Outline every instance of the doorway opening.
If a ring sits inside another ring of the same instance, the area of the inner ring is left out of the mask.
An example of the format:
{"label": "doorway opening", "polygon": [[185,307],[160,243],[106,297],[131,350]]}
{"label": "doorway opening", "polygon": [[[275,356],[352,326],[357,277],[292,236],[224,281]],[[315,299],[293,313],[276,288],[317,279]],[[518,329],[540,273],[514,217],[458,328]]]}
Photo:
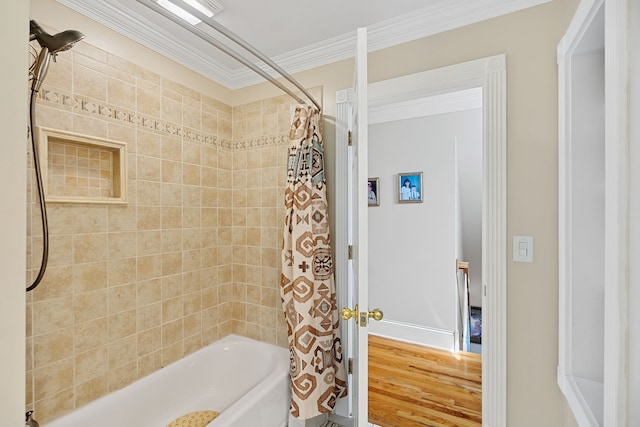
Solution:
{"label": "doorway opening", "polygon": [[[499,55],[368,85],[368,106],[370,111],[379,105],[408,101],[445,93],[461,91],[478,87],[482,88],[482,181],[484,190],[482,197],[482,268],[481,293],[483,312],[482,369],[482,419],[484,425],[506,426],[506,188],[506,79],[505,56]],[[342,168],[341,155],[346,162],[347,140],[347,133],[341,134],[342,122],[348,123],[348,108],[342,108],[350,102],[347,91],[340,91],[337,95],[336,146],[336,164],[337,182],[345,182],[347,175],[347,167]],[[336,220],[347,222],[346,206],[341,206],[343,201],[336,190]],[[336,233],[336,258],[340,260],[342,250],[346,251],[347,244],[341,245],[340,235]],[[348,298],[339,290],[338,301],[339,305]],[[336,276],[340,284],[340,265],[336,262]],[[346,225],[336,224],[336,230],[347,229]],[[372,215],[371,211],[377,208],[370,208],[362,215]],[[386,196],[394,197],[392,192]],[[349,346],[349,337],[345,341]],[[358,395],[358,399],[367,398]]]}

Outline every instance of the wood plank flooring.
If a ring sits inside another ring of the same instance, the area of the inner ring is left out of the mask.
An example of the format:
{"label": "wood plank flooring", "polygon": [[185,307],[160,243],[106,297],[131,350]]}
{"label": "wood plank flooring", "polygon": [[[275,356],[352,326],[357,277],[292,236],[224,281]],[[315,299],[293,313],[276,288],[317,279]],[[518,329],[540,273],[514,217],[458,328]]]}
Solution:
{"label": "wood plank flooring", "polygon": [[473,353],[454,353],[369,335],[369,422],[384,427],[478,427],[482,425],[481,408],[481,355]]}

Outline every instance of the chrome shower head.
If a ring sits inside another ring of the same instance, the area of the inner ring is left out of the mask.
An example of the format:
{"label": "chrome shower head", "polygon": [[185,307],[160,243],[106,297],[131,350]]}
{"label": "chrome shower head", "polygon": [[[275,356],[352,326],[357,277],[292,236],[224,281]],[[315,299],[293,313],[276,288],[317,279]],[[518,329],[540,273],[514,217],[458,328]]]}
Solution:
{"label": "chrome shower head", "polygon": [[48,69],[49,63],[52,57],[55,59],[57,53],[70,49],[79,41],[84,39],[85,35],[79,31],[73,30],[67,30],[54,35],[50,35],[45,31],[33,20],[30,21],[30,41],[36,40],[41,48],[37,58],[30,70],[32,74],[32,91],[38,92]]}
{"label": "chrome shower head", "polygon": [[79,31],[73,30],[67,30],[54,35],[51,35],[45,31],[32,19],[30,22],[30,40],[37,40],[39,44],[42,48],[47,48],[51,54],[53,54],[70,49],[80,40],[84,39],[85,35]]}

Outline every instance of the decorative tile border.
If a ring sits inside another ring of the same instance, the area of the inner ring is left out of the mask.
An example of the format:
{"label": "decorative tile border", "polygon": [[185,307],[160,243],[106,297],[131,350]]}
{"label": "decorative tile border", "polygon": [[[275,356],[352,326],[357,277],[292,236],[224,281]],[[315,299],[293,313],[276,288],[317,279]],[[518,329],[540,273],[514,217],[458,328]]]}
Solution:
{"label": "decorative tile border", "polygon": [[250,139],[238,141],[234,141],[232,144],[233,150],[261,147],[273,145],[277,145],[283,143],[288,142],[288,138],[287,135],[279,135],[277,136],[264,137],[256,139]]}
{"label": "decorative tile border", "polygon": [[85,113],[97,115],[101,118],[114,120],[119,122],[186,139],[192,142],[209,145],[231,150],[248,149],[276,145],[288,142],[287,135],[281,135],[236,141],[232,141],[192,129],[180,126],[170,122],[166,122],[150,116],[146,116],[110,105],[96,103],[95,101],[72,96],[65,93],[43,88],[38,94],[38,98],[46,102],[76,109]]}
{"label": "decorative tile border", "polygon": [[150,130],[186,139],[190,141],[226,149],[233,149],[234,144],[229,140],[171,123],[162,121],[156,118],[142,115],[113,106],[105,104],[99,104],[94,101],[81,98],[43,88],[38,94],[38,98],[43,101],[75,109],[85,113],[97,115],[101,118],[115,120],[123,123],[141,127]]}

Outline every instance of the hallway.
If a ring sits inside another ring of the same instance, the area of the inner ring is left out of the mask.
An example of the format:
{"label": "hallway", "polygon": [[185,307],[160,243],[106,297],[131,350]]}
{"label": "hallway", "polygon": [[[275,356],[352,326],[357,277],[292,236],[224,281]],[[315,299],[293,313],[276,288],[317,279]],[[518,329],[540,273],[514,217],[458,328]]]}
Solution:
{"label": "hallway", "polygon": [[478,427],[482,425],[481,404],[482,391],[481,380],[481,355],[472,353],[455,353],[392,340],[369,334],[369,422],[382,427]]}

